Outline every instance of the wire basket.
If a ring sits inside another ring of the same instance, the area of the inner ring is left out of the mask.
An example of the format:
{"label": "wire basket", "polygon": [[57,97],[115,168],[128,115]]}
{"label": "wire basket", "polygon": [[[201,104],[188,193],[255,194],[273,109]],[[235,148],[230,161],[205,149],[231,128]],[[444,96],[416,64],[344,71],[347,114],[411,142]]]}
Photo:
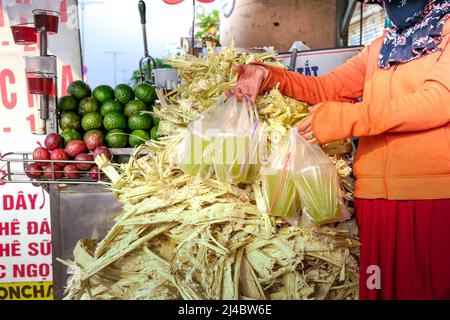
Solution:
{"label": "wire basket", "polygon": [[[95,165],[94,161],[57,160],[33,160],[32,153],[26,152],[12,152],[4,154],[0,158],[0,183],[31,183],[35,185],[48,184],[94,184],[108,182],[107,178],[102,175],[100,171],[97,174],[97,179],[91,178],[88,171],[79,170],[79,177],[75,179],[64,177],[64,170],[58,164],[64,164],[64,166],[68,164],[81,165]],[[52,166],[51,176],[45,176],[42,168],[42,172],[36,171],[41,174],[39,178],[32,178],[27,175],[27,167],[28,165],[36,162],[45,163],[45,167]],[[61,168],[60,170],[55,170],[55,168]],[[58,178],[61,174],[62,178]]]}

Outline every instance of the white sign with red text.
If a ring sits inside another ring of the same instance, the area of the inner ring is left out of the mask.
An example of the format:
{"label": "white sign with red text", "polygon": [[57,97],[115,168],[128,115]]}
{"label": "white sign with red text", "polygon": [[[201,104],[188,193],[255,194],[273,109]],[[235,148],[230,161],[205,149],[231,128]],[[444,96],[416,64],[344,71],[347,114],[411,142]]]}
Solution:
{"label": "white sign with red text", "polygon": [[[356,47],[341,48],[329,49],[315,50],[299,52],[296,60],[295,71],[308,76],[320,76],[325,75],[343,64],[349,59],[358,54],[362,49],[362,47]],[[291,60],[291,54],[280,54],[274,58],[286,66],[290,66]]]}
{"label": "white sign with red text", "polygon": [[[42,188],[26,183],[15,184],[11,183],[4,184],[0,184],[0,300],[17,299],[52,299],[52,264],[50,218],[50,201],[48,193]],[[39,97],[29,94],[25,71],[25,56],[39,56],[39,44],[29,45],[16,45],[13,39],[6,10],[7,6],[17,3],[30,3],[30,0],[0,0],[0,155],[12,152],[32,152],[37,146],[36,141],[43,141],[44,137],[32,134],[37,128],[39,117]],[[58,97],[67,95],[67,87],[72,81],[81,79],[81,55],[78,22],[78,11],[76,0],[54,0],[60,3],[60,14],[58,34],[48,36],[48,54],[57,56]]]}
{"label": "white sign with red text", "polygon": [[[50,201],[48,193],[42,187],[36,187],[28,183],[8,184],[0,183],[0,299],[46,299],[54,297],[50,285],[52,277],[51,225],[50,216]],[[43,137],[29,134],[12,133],[4,136],[4,139],[0,139],[0,153],[22,152],[26,150],[33,150],[37,145],[37,141],[42,142]],[[20,163],[12,166],[14,170],[20,170]],[[0,175],[4,174],[4,170]]]}

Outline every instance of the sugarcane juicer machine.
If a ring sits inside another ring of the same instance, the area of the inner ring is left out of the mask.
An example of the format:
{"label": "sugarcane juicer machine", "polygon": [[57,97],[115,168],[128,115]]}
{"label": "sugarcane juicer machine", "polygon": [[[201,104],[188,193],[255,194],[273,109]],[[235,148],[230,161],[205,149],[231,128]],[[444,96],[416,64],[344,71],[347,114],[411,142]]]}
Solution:
{"label": "sugarcane juicer machine", "polygon": [[138,4],[138,7],[140,15],[140,19],[142,28],[144,48],[144,55],[139,62],[139,71],[138,78],[139,82],[144,83],[149,83],[154,85],[154,76],[152,70],[156,70],[156,62],[154,58],[149,55],[148,46],[147,34],[146,27],[146,6],[145,2],[141,0]]}
{"label": "sugarcane juicer machine", "polygon": [[157,91],[159,98],[163,94],[178,87],[180,82],[177,70],[176,69],[164,68],[158,68],[155,59],[149,54],[146,23],[147,22],[146,15],[146,3],[142,0],[138,4],[143,37],[144,55],[139,62],[139,66],[138,81],[141,83],[148,83],[154,86]]}

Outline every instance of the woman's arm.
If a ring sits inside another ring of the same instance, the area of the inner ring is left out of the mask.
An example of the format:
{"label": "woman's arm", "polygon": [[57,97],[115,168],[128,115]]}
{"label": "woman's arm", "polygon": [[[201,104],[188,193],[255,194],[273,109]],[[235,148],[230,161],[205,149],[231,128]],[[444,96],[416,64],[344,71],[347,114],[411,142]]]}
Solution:
{"label": "woman's arm", "polygon": [[366,47],[356,56],[350,59],[344,64],[325,76],[313,77],[315,76],[305,76],[298,73],[284,70],[284,69],[258,63],[253,63],[265,66],[269,71],[268,75],[262,85],[261,90],[270,90],[278,85],[281,93],[301,101],[305,101],[312,105],[327,101],[335,101],[350,102],[357,98],[362,96],[364,87],[367,62],[368,58],[369,47]]}
{"label": "woman's arm", "polygon": [[376,135],[386,132],[409,132],[426,130],[442,126],[450,122],[450,49],[448,44],[428,74],[423,87],[420,91],[394,99],[390,101],[370,103],[363,102],[354,104],[349,103],[329,102],[323,104],[314,115],[312,129],[317,139],[323,143],[354,136],[367,136]]}

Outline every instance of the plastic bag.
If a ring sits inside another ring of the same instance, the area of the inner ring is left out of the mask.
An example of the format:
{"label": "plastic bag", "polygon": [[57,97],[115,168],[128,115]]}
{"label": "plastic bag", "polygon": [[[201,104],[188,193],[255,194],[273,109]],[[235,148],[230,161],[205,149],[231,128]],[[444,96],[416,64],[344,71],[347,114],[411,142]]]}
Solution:
{"label": "plastic bag", "polygon": [[329,223],[348,219],[349,215],[342,198],[337,172],[331,161],[318,145],[311,145],[299,134],[296,128],[292,128],[282,141],[277,149],[272,152],[268,166],[261,169],[264,195],[268,204],[269,214],[284,217],[294,218],[299,208],[301,209],[303,225]]}
{"label": "plastic bag", "polygon": [[311,144],[298,134],[297,130],[294,128],[296,137],[296,151],[292,174],[293,180],[299,194],[300,198],[302,213],[302,221],[306,224],[317,224],[317,225],[345,220],[350,217],[342,198],[338,174],[335,167],[329,158],[317,144]]}
{"label": "plastic bag", "polygon": [[185,174],[205,179],[211,175],[212,169],[210,158],[211,158],[211,144],[210,140],[200,133],[188,128],[186,133],[180,146],[179,152],[177,160],[177,164]]}
{"label": "plastic bag", "polygon": [[266,123],[264,122],[262,123],[258,121],[256,128],[256,132],[252,135],[253,137],[253,142],[249,157],[249,166],[247,174],[245,179],[243,183],[251,184],[257,181],[260,176],[261,168],[261,164],[267,157],[266,153],[267,145],[267,138],[265,134],[266,130]]}
{"label": "plastic bag", "polygon": [[276,150],[273,150],[267,164],[261,170],[263,194],[267,203],[268,210],[270,215],[292,218],[296,216],[299,206],[299,196],[292,177],[296,154],[296,137],[292,129],[281,142]]}
{"label": "plastic bag", "polygon": [[211,129],[216,117],[216,115],[226,99],[222,96],[218,101],[209,108],[202,112],[188,127],[178,150],[176,161],[176,163],[185,174],[203,179],[207,178],[213,173],[212,161],[213,147],[212,138],[206,133]]}
{"label": "plastic bag", "polygon": [[242,102],[238,102],[236,97],[232,96],[219,107],[216,110],[215,118],[206,134],[213,144],[213,155],[212,160],[215,173],[217,180],[226,183],[232,183],[253,182],[259,169],[257,153],[258,147],[258,133],[259,121],[257,118],[255,107],[249,103],[247,99]]}

